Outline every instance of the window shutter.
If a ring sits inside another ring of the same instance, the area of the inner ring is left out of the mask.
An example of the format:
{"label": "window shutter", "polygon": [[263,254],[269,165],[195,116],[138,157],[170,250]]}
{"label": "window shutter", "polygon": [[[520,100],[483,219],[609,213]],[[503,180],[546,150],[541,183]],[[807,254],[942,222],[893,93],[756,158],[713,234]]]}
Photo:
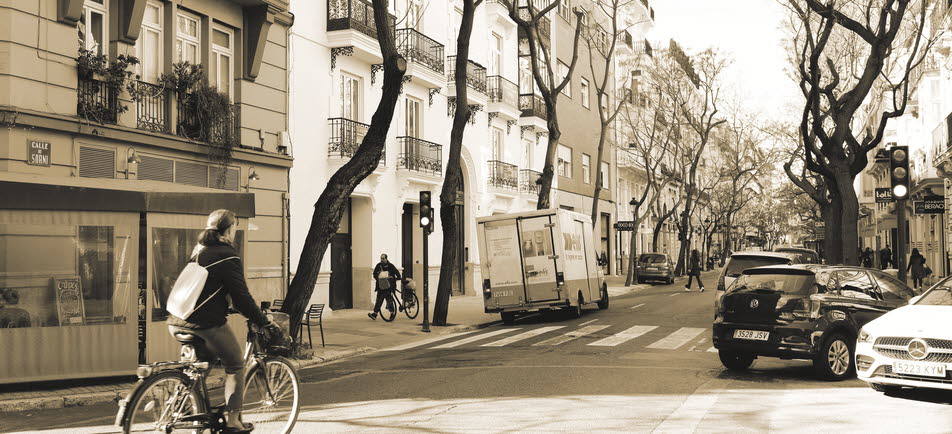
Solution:
{"label": "window shutter", "polygon": [[173,160],[162,158],[148,156],[142,155],[139,167],[138,179],[143,180],[148,180],[168,182],[173,182],[174,178],[174,167]]}
{"label": "window shutter", "polygon": [[79,177],[102,178],[115,178],[116,166],[116,155],[114,150],[86,147],[81,146],[79,156]]}
{"label": "window shutter", "polygon": [[177,183],[195,186],[204,187],[208,187],[208,166],[203,164],[181,161],[175,161],[175,178],[174,182]]}

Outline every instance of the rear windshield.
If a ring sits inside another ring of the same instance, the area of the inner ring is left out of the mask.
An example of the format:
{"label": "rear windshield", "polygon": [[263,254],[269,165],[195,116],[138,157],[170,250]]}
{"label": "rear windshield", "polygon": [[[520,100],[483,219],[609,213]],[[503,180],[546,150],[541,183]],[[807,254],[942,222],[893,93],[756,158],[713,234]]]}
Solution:
{"label": "rear windshield", "polygon": [[662,263],[666,261],[666,256],[661,254],[644,254],[640,256],[640,262],[645,263]]}
{"label": "rear windshield", "polygon": [[760,256],[756,257],[749,256],[743,257],[732,257],[729,261],[725,270],[725,274],[730,277],[736,277],[740,275],[744,269],[763,266],[785,264],[789,263],[789,259],[783,258],[764,257]]}
{"label": "rear windshield", "polygon": [[763,289],[768,289],[791,295],[810,295],[814,278],[810,275],[794,274],[755,274],[753,275],[743,275],[734,282],[728,292],[732,292],[741,289],[748,289],[752,290]]}
{"label": "rear windshield", "polygon": [[915,304],[918,305],[929,305],[952,306],[952,280],[947,280],[937,285],[931,290],[925,293]]}
{"label": "rear windshield", "polygon": [[811,252],[803,251],[804,250],[786,249],[781,248],[776,250],[776,252],[787,253],[792,255],[795,257],[793,261],[795,263],[814,263],[818,261],[816,255]]}

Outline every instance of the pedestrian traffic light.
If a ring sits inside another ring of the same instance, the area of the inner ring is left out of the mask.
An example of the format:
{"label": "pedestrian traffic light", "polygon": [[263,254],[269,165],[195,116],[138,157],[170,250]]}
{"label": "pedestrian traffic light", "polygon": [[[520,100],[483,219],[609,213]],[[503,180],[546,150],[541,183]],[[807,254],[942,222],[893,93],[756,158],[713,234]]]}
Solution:
{"label": "pedestrian traffic light", "polygon": [[431,191],[420,191],[420,227],[424,228],[425,230],[430,231],[432,226],[433,214],[433,210],[431,204]]}
{"label": "pedestrian traffic light", "polygon": [[910,184],[909,177],[909,169],[908,146],[895,146],[890,149],[890,174],[893,197],[896,200],[902,200],[907,198],[909,191]]}

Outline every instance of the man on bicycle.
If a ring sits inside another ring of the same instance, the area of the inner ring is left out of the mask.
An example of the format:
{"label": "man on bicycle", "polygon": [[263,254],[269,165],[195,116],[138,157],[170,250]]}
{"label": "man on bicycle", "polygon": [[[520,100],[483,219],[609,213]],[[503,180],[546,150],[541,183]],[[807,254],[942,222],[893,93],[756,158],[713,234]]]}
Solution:
{"label": "man on bicycle", "polygon": [[388,257],[385,253],[380,255],[380,262],[374,267],[373,275],[375,282],[376,301],[373,312],[367,315],[375,321],[383,303],[391,292],[395,289],[396,281],[401,278],[400,273],[394,265],[388,261]]}

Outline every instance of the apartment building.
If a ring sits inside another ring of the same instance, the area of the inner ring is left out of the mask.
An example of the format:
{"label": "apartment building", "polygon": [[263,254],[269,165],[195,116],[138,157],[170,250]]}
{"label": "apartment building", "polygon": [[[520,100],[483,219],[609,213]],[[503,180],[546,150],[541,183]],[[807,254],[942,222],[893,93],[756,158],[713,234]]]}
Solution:
{"label": "apartment building", "polygon": [[[291,159],[287,146],[287,35],[293,21],[287,0],[25,0],[0,3],[0,191],[0,316],[11,328],[0,328],[0,345],[9,354],[0,361],[0,383],[133,374],[138,363],[173,359],[179,348],[167,333],[165,303],[175,277],[187,260],[210,210],[229,208],[239,214],[239,245],[249,287],[256,299],[282,298],[286,290],[288,223],[285,203]],[[206,73],[207,80],[194,75],[187,87],[172,89],[167,79],[180,61],[190,63],[189,71]],[[129,78],[117,73],[125,56],[135,56],[139,62],[128,64]]]}

